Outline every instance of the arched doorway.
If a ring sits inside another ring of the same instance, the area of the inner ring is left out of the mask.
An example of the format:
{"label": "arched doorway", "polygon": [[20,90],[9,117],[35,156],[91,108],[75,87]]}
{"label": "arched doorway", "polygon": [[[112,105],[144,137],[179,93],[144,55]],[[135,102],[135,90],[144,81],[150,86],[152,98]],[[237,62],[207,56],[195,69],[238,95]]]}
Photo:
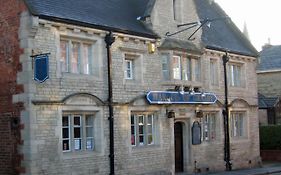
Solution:
{"label": "arched doorway", "polygon": [[183,172],[184,170],[184,165],[183,148],[183,124],[180,122],[176,122],[174,125],[174,135],[175,153],[175,172]]}

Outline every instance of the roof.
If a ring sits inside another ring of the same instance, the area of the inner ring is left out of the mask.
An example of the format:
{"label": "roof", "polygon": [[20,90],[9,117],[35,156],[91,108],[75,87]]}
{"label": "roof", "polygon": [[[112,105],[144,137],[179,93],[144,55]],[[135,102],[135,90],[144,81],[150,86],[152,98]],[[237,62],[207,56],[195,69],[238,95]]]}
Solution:
{"label": "roof", "polygon": [[80,1],[74,0],[25,0],[26,5],[32,14],[41,18],[50,20],[89,27],[93,27],[104,30],[110,30],[123,33],[152,38],[157,38],[157,35],[151,30],[145,27],[140,20],[137,20],[137,17],[145,15],[147,13],[147,9],[151,8],[154,0],[78,0]]}
{"label": "roof", "polygon": [[257,71],[276,70],[281,69],[281,45],[277,45],[275,46],[270,46],[264,47],[262,51],[260,53],[260,58],[259,63],[257,67]]}
{"label": "roof", "polygon": [[161,45],[160,48],[165,49],[173,49],[182,51],[183,50],[187,50],[187,51],[199,54],[202,54],[203,51],[202,48],[198,48],[195,44],[189,41],[177,40],[179,39],[166,38]]}
{"label": "roof", "polygon": [[[222,51],[226,51],[239,54],[256,57],[258,54],[257,50],[253,46],[250,42],[244,35],[235,25],[230,19],[215,20],[211,24],[211,28],[206,25],[202,26],[203,31],[202,36],[202,41],[205,45],[206,48]],[[210,0],[194,0],[200,20],[222,18],[227,17],[227,15],[218,4]]]}
{"label": "roof", "polygon": [[264,109],[276,107],[274,106],[278,103],[279,99],[278,97],[266,97],[263,95],[259,93],[258,96],[258,105],[260,109]]}

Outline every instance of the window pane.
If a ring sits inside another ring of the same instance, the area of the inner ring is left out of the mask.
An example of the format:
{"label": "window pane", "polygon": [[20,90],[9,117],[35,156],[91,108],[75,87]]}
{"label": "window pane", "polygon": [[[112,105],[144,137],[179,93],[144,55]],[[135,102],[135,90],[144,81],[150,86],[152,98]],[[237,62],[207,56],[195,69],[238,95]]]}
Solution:
{"label": "window pane", "polygon": [[211,85],[217,85],[218,83],[217,67],[217,64],[215,60],[211,60],[210,63],[210,79]]}
{"label": "window pane", "polygon": [[63,138],[69,138],[69,128],[63,128]]}
{"label": "window pane", "polygon": [[69,52],[69,46],[68,41],[65,41],[61,40],[60,43],[60,57],[61,71],[64,72],[68,72],[68,68]]}
{"label": "window pane", "polygon": [[144,129],[143,125],[139,125],[139,134],[144,134]]}
{"label": "window pane", "polygon": [[81,150],[81,139],[74,139],[74,149],[77,150]]}
{"label": "window pane", "polygon": [[71,150],[70,149],[69,144],[69,140],[63,140],[63,144],[62,142],[63,146],[62,144],[63,151]]}
{"label": "window pane", "polygon": [[69,126],[69,117],[67,116],[63,116],[62,119],[62,126],[66,126],[65,127]]}
{"label": "window pane", "polygon": [[92,150],[93,148],[93,139],[92,138],[88,138],[86,141],[86,149],[88,150]]}
{"label": "window pane", "polygon": [[133,61],[131,60],[125,60],[126,65],[125,72],[125,78],[128,79],[132,79],[133,77]]}
{"label": "window pane", "polygon": [[152,135],[148,135],[148,144],[153,144],[153,136]]}
{"label": "window pane", "polygon": [[183,58],[183,64],[182,62],[183,66],[183,80],[186,80],[191,81],[191,59],[189,58],[185,58],[184,60]]}
{"label": "window pane", "polygon": [[139,136],[139,143],[140,145],[144,145],[144,138],[141,134],[141,136]]}
{"label": "window pane", "polygon": [[86,74],[91,74],[91,65],[90,67],[91,59],[91,45],[85,44],[83,44],[83,73]]}
{"label": "window pane", "polygon": [[201,68],[200,59],[196,59],[194,60],[195,64],[195,81],[201,81]]}
{"label": "window pane", "polygon": [[74,119],[74,125],[76,126],[80,126],[80,116],[75,116]]}
{"label": "window pane", "polygon": [[181,78],[181,70],[180,61],[180,57],[178,56],[173,56],[172,63],[173,74],[173,78],[176,79],[180,80]]}
{"label": "window pane", "polygon": [[93,137],[93,127],[86,127],[86,137]]}
{"label": "window pane", "polygon": [[86,126],[93,126],[93,115],[86,115]]}
{"label": "window pane", "polygon": [[80,50],[80,44],[76,42],[73,42],[72,47],[72,56],[71,65],[71,69],[72,73],[77,73],[81,72],[79,70],[79,63],[80,59],[79,61],[80,53],[79,54]]}
{"label": "window pane", "polygon": [[81,138],[81,129],[79,128],[74,128],[74,138]]}
{"label": "window pane", "polygon": [[169,57],[168,55],[163,55],[161,56],[162,58],[162,75],[164,80],[168,80],[170,79],[169,70],[169,59],[168,61]]}
{"label": "window pane", "polygon": [[131,145],[136,145],[136,141],[135,138],[136,140],[135,126],[135,119],[134,115],[131,115]]}

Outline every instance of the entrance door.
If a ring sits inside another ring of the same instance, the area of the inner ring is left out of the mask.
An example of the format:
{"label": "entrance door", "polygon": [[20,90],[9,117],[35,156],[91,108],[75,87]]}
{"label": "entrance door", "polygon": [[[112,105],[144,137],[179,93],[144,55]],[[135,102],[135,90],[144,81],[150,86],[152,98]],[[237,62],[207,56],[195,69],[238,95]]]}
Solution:
{"label": "entrance door", "polygon": [[174,139],[175,147],[175,172],[183,172],[183,130],[182,123],[178,122],[174,124]]}

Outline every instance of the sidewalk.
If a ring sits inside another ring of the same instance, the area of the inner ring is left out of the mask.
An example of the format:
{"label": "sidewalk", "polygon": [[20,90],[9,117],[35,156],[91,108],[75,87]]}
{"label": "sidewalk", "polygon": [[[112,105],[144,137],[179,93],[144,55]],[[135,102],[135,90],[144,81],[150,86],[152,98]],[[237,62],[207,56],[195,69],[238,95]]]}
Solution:
{"label": "sidewalk", "polygon": [[181,175],[262,175],[271,174],[276,175],[273,173],[277,173],[281,175],[281,162],[265,162],[263,165],[263,167],[259,168],[246,169],[240,170],[227,171],[214,173],[201,173],[183,174],[178,174]]}

